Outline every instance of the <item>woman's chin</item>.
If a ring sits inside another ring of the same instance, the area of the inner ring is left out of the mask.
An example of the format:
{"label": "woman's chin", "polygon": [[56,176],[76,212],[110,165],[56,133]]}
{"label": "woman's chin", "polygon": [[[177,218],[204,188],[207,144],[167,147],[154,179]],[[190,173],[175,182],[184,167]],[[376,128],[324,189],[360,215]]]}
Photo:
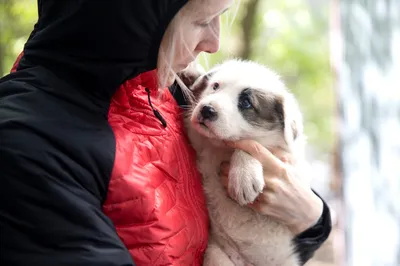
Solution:
{"label": "woman's chin", "polygon": [[175,76],[170,76],[172,77],[169,77],[166,83],[166,87],[168,87],[172,86],[175,81]]}
{"label": "woman's chin", "polygon": [[179,64],[179,70],[180,68],[179,72],[180,71],[187,69],[188,68],[190,64],[181,64],[180,66]]}
{"label": "woman's chin", "polygon": [[179,64],[173,68],[173,71],[170,70],[168,76],[165,80],[165,84],[159,84],[162,86],[167,87],[172,86],[176,79],[176,73],[177,73],[187,68],[191,64]]}
{"label": "woman's chin", "polygon": [[168,75],[168,77],[163,80],[159,80],[159,84],[158,85],[160,89],[163,89],[169,87],[174,83],[176,78],[174,73],[172,73]]}

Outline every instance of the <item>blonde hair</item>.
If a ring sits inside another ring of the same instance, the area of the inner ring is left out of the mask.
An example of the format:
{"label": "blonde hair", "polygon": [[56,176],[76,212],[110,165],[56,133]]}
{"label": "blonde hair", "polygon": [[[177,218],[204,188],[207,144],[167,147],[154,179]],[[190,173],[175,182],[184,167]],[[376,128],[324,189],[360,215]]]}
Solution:
{"label": "blonde hair", "polygon": [[[203,2],[205,0],[189,0],[178,12],[171,21],[168,26],[165,33],[162,41],[160,47],[157,65],[158,84],[160,89],[164,89],[170,83],[177,80],[179,84],[182,88],[184,95],[190,97],[189,89],[186,87],[176,74],[172,68],[173,63],[176,56],[177,52],[175,44],[177,40],[183,41],[185,48],[189,50],[183,37],[182,25],[186,23],[190,23],[191,15],[189,14],[195,14],[192,12],[197,12],[196,7],[198,6],[199,2]],[[229,24],[232,25],[237,12],[237,8],[234,11],[233,18]],[[193,55],[194,64],[196,59]],[[233,2],[240,2],[240,0],[237,0]],[[236,7],[238,7],[238,3],[235,3]],[[209,16],[212,17],[216,15],[216,14]],[[175,80],[168,80],[172,78]]]}

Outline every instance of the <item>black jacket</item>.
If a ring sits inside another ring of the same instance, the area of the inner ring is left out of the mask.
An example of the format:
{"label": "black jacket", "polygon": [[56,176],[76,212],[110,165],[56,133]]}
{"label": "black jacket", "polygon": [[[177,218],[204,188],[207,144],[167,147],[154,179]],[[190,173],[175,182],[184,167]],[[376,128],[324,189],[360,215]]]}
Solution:
{"label": "black jacket", "polygon": [[[131,256],[119,238],[111,221],[103,213],[101,208],[107,194],[107,189],[114,163],[115,141],[112,131],[107,121],[107,113],[110,99],[121,83],[143,72],[156,68],[158,49],[163,34],[170,20],[187,0],[120,0],[116,1],[94,0],[38,0],[39,19],[24,49],[24,54],[18,66],[19,70],[0,79],[0,265],[11,266],[27,265],[44,266],[134,265]],[[297,238],[302,256],[305,262],[328,236],[331,229],[329,211],[326,207],[318,224]],[[177,101],[181,99],[177,89]]]}

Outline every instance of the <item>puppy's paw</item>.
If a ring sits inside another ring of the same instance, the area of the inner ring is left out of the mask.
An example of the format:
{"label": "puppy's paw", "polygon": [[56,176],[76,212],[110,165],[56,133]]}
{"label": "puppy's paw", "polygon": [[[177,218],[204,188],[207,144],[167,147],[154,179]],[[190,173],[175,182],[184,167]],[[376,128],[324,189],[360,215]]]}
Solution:
{"label": "puppy's paw", "polygon": [[235,200],[241,205],[245,205],[253,202],[257,197],[263,190],[265,184],[264,182],[263,171],[261,163],[257,160],[252,157],[248,154],[240,150],[236,150],[233,155],[231,159],[231,167],[229,173],[229,177],[228,192],[231,198]]}

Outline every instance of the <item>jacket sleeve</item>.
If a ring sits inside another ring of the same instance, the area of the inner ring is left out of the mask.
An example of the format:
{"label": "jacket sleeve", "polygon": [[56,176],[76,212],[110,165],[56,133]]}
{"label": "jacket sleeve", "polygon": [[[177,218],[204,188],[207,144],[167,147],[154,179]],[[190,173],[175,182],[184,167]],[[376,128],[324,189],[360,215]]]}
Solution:
{"label": "jacket sleeve", "polygon": [[[17,99],[18,87],[12,87],[9,91],[0,83],[0,265],[75,266],[133,266],[134,264],[129,253],[120,240],[112,223],[102,212],[102,200],[98,195],[94,186],[86,186],[84,176],[96,183],[96,175],[77,163],[77,159],[81,154],[66,154],[60,144],[47,136],[45,130],[55,130],[55,127],[47,125],[39,120],[34,123],[29,118],[30,111],[24,110],[23,105],[11,99]],[[63,135],[59,132],[58,137],[63,138],[66,144],[76,138],[67,132]],[[31,104],[35,104],[34,97]],[[36,103],[37,109],[41,105]]]}
{"label": "jacket sleeve", "polygon": [[308,229],[297,236],[294,241],[301,260],[301,265],[303,265],[313,257],[315,253],[322,245],[326,241],[330,234],[332,229],[331,217],[329,208],[324,200],[314,191],[317,196],[320,197],[323,203],[323,208],[322,215],[314,226]]}

